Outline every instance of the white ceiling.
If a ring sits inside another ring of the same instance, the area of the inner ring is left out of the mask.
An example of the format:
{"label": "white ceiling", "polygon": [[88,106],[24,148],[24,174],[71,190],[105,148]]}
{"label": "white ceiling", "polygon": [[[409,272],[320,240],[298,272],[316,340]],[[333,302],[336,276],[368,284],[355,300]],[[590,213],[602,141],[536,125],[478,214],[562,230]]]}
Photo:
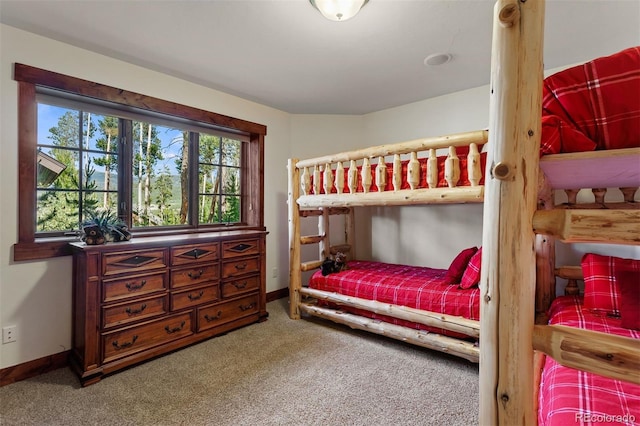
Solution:
{"label": "white ceiling", "polygon": [[[15,27],[200,84],[291,113],[328,114],[364,114],[489,83],[493,0],[371,0],[354,19],[343,22],[333,22],[326,19],[305,0],[0,0],[0,22]],[[584,61],[640,44],[640,0],[548,0],[544,58],[546,69]],[[453,55],[453,61],[439,67],[426,67],[423,62],[428,55],[444,51]]]}

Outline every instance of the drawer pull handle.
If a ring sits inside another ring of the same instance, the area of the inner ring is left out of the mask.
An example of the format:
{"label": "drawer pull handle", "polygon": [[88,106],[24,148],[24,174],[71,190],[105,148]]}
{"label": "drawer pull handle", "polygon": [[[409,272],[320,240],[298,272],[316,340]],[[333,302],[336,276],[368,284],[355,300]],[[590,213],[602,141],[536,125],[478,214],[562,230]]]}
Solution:
{"label": "drawer pull handle", "polygon": [[201,269],[197,271],[199,272],[193,273],[195,272],[190,272],[189,271],[188,276],[193,279],[197,279],[201,277],[203,275],[204,271],[205,270]]}
{"label": "drawer pull handle", "polygon": [[197,296],[196,294],[195,296],[190,293],[187,297],[192,301],[198,300],[203,296],[204,292],[204,290],[200,291]]}
{"label": "drawer pull handle", "polygon": [[140,289],[144,287],[145,286],[147,281],[146,280],[142,280],[139,285],[134,282],[132,283],[126,283],[125,286],[128,290],[129,291],[135,291]]}
{"label": "drawer pull handle", "polygon": [[233,285],[234,286],[238,289],[242,289],[246,288],[246,287],[248,283],[249,282],[245,281],[241,283],[237,282],[234,282]]}
{"label": "drawer pull handle", "polygon": [[127,348],[131,346],[135,343],[138,338],[138,335],[133,335],[132,340],[129,342],[125,342],[121,344],[119,344],[117,340],[112,342],[112,345],[118,350]]}
{"label": "drawer pull handle", "polygon": [[204,315],[204,319],[208,322],[214,321],[220,319],[221,317],[222,311],[218,311],[217,315],[213,316],[210,316],[207,314]]}
{"label": "drawer pull handle", "polygon": [[146,309],[147,305],[146,304],[142,304],[139,309],[134,309],[130,308],[130,307],[126,309],[126,313],[130,316],[138,314],[142,312]]}
{"label": "drawer pull handle", "polygon": [[254,308],[255,305],[252,303],[248,305],[240,305],[239,307],[241,311],[246,311]]}
{"label": "drawer pull handle", "polygon": [[175,333],[182,330],[185,324],[185,321],[181,321],[183,322],[178,326],[174,328],[171,328],[168,326],[165,327],[165,331],[169,334]]}
{"label": "drawer pull handle", "polygon": [[236,264],[235,267],[237,270],[242,270],[246,269],[247,265],[247,263],[245,262],[241,264]]}

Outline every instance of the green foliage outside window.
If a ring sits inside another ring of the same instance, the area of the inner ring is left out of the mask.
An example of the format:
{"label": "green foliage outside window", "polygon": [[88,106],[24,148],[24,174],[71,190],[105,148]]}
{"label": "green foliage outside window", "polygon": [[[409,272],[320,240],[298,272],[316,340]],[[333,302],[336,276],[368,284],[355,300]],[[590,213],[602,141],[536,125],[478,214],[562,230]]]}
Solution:
{"label": "green foliage outside window", "polygon": [[[147,228],[186,225],[192,226],[237,223],[241,222],[240,181],[242,141],[204,133],[197,133],[167,126],[38,103],[38,150],[64,169],[51,182],[45,181],[38,183],[36,229],[37,233],[60,234],[77,232],[90,213],[100,210],[131,213],[119,215],[130,223],[132,228],[141,227]],[[189,183],[190,167],[198,167],[199,185]],[[189,206],[191,188],[198,186],[198,206]],[[130,136],[129,157],[124,154],[123,136],[127,128]],[[126,200],[119,181],[129,185],[130,200]],[[198,224],[189,223],[191,209],[197,209]],[[189,140],[197,141],[197,146],[191,148]],[[198,156],[190,160],[190,152],[197,152]]]}

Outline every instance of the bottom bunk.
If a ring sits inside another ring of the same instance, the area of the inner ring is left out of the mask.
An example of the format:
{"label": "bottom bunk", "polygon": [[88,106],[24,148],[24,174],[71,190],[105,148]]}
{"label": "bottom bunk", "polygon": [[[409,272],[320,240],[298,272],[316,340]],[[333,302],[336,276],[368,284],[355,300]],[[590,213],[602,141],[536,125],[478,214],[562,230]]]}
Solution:
{"label": "bottom bunk", "polygon": [[[571,424],[614,424],[635,425],[640,424],[640,385],[604,377],[597,374],[581,371],[561,365],[548,355],[543,366],[538,402],[538,425],[557,426]],[[623,320],[618,316],[596,313],[584,307],[584,298],[580,296],[562,296],[554,300],[549,312],[550,316],[549,324],[562,325],[638,339],[640,339],[640,331],[623,327]]]}
{"label": "bottom bunk", "polygon": [[421,346],[452,354],[475,362],[479,362],[479,302],[480,292],[478,288],[480,253],[474,248],[463,250],[449,269],[440,269],[366,261],[349,261],[345,270],[325,275],[319,270],[314,273],[307,287],[300,289],[302,295],[313,299],[312,303],[306,302],[300,303],[300,309],[305,313]]}

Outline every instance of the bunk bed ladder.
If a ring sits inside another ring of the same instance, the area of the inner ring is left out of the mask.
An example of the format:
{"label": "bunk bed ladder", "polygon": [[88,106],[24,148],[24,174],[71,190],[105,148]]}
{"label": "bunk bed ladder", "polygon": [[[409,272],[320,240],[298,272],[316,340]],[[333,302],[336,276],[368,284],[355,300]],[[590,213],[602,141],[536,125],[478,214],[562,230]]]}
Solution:
{"label": "bunk bed ladder", "polygon": [[[290,265],[290,276],[289,285],[290,297],[289,301],[290,315],[291,319],[300,319],[300,313],[299,305],[302,301],[302,296],[300,290],[302,286],[302,273],[319,268],[325,259],[340,252],[345,253],[349,259],[355,258],[354,233],[355,228],[353,207],[323,207],[301,210],[296,201],[300,194],[300,173],[296,166],[297,159],[290,159],[288,163],[289,174],[288,203],[289,231]],[[334,215],[345,215],[345,232],[344,243],[332,246],[330,242],[330,218]],[[318,234],[312,235],[301,235],[301,223],[300,219],[300,218],[318,217]],[[318,259],[304,262],[301,259],[301,245],[318,244]],[[319,189],[316,185],[313,190],[318,193]],[[316,176],[315,182],[319,181]],[[316,170],[315,174],[320,173]]]}

